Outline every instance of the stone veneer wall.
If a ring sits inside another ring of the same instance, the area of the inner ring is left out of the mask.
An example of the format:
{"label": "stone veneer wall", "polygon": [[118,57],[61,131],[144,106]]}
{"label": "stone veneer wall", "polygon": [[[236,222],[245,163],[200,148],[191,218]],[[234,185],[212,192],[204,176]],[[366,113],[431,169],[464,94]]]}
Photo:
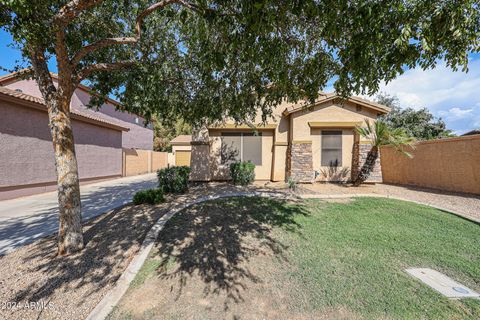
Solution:
{"label": "stone veneer wall", "polygon": [[[357,172],[360,172],[360,170],[365,162],[367,158],[368,153],[372,147],[370,144],[359,144],[358,147],[358,161]],[[375,166],[372,172],[368,178],[366,182],[381,182],[383,181],[382,176],[382,168],[380,164],[380,156],[381,158],[380,152],[379,152],[377,160],[375,162]]]}
{"label": "stone veneer wall", "polygon": [[299,143],[297,142],[290,145],[289,164],[289,177],[290,177],[297,182],[309,183],[313,182],[314,178],[313,164],[312,151],[312,146],[311,142],[307,143]]}

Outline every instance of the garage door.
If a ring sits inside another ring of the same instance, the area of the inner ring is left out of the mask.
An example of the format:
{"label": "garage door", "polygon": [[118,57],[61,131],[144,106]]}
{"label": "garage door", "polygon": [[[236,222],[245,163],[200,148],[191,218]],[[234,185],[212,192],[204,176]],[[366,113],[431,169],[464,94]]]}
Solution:
{"label": "garage door", "polygon": [[190,166],[191,155],[191,151],[176,151],[175,154],[175,162],[176,166]]}

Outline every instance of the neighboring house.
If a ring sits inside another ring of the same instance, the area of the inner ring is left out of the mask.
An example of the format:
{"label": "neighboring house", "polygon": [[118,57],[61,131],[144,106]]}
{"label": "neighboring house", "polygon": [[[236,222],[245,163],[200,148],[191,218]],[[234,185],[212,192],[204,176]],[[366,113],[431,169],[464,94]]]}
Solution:
{"label": "neighboring house", "polygon": [[[370,148],[369,142],[361,138],[354,130],[355,126],[364,125],[366,119],[375,121],[378,116],[389,112],[391,108],[357,97],[351,97],[345,100],[333,93],[328,94],[322,93],[315,103],[311,105],[283,103],[274,110],[272,119],[254,128],[246,125],[237,125],[231,120],[217,126],[212,126],[196,134],[192,142],[192,172],[191,179],[198,181],[220,180],[229,179],[229,165],[232,161],[249,160],[256,165],[255,172],[257,180],[286,181],[289,177],[298,182],[329,181],[343,181],[350,180],[356,175]],[[379,161],[370,181],[381,181]],[[257,115],[256,123],[261,123],[261,115]]]}
{"label": "neighboring house", "polygon": [[[92,112],[100,116],[105,119],[109,119],[116,122],[129,129],[122,134],[122,147],[149,150],[153,150],[153,130],[151,126],[145,127],[143,118],[137,115],[131,113],[120,111],[124,108],[120,103],[112,99],[108,98],[106,102],[97,110],[91,109],[87,107],[92,93],[89,87],[80,84],[76,90],[75,90],[71,100],[71,110],[81,112]],[[41,94],[36,81],[32,80],[20,79],[17,73],[12,73],[7,75],[0,77],[0,86],[9,89],[39,98],[42,98]],[[57,75],[51,74],[55,84],[57,83]]]}
{"label": "neighboring house", "polygon": [[466,133],[462,134],[462,136],[467,136],[480,134],[480,129],[474,129],[476,130],[472,130]]}
{"label": "neighboring house", "polygon": [[[56,177],[52,141],[48,123],[48,116],[45,104],[35,83],[29,80],[17,80],[14,75],[8,75],[0,78],[0,200],[39,193],[56,189]],[[152,149],[153,131],[134,122],[143,122],[142,118],[131,114],[115,111],[115,106],[121,107],[116,101],[110,100],[101,108],[101,112],[86,108],[82,103],[87,103],[88,98],[87,87],[83,87],[76,90],[71,105],[71,114],[75,145],[81,183],[104,180],[122,176],[123,163],[122,148]]]}
{"label": "neighboring house", "polygon": [[191,135],[179,135],[170,141],[171,146],[172,144],[173,164],[171,165],[180,166],[190,166],[191,158],[191,143],[192,139]]}

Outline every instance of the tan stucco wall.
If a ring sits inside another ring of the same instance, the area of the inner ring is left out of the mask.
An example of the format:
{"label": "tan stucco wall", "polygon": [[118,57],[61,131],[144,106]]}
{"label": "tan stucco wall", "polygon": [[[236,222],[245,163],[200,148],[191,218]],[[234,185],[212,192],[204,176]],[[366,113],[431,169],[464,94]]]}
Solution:
{"label": "tan stucco wall", "polygon": [[[316,179],[317,181],[332,180],[336,181],[341,180],[348,180],[350,176],[354,138],[354,131],[353,127],[349,128],[328,127],[322,128],[311,128],[308,122],[359,122],[364,123],[366,119],[375,120],[377,116],[377,112],[363,107],[358,112],[355,103],[346,102],[342,104],[329,101],[313,108],[298,112],[291,115],[291,129],[290,144],[294,141],[312,141],[313,170],[318,171],[319,175]],[[329,172],[328,167],[321,167],[321,130],[342,130],[342,167],[338,169],[337,173],[329,178],[325,178],[324,174]],[[349,173],[344,176],[340,174],[340,169]]]}
{"label": "tan stucco wall", "polygon": [[[320,173],[316,180],[325,180],[322,171],[327,172],[328,167],[321,167],[321,130],[343,130],[342,143],[343,150],[342,159],[342,167],[350,173],[351,168],[354,133],[353,126],[349,128],[337,128],[333,127],[323,128],[311,128],[308,122],[339,122],[364,123],[365,119],[375,120],[379,112],[362,106],[361,110],[357,110],[357,104],[347,101],[343,103],[336,101],[328,101],[314,107],[299,111],[287,116],[281,114],[290,104],[286,102],[276,107],[271,118],[267,119],[268,125],[275,125],[274,129],[266,130],[258,129],[263,132],[262,159],[262,166],[256,168],[256,179],[270,179],[276,181],[284,181],[286,177],[286,172],[288,145],[295,141],[311,141],[313,156],[313,169]],[[220,159],[219,152],[221,145],[220,137],[222,130],[227,131],[226,129],[214,129],[209,129],[210,141],[211,171],[213,180],[224,179],[228,177],[228,168],[220,165]],[[261,124],[261,114],[255,118],[254,124]],[[247,129],[227,130],[231,131],[252,131]],[[227,121],[227,125],[232,125],[233,121]],[[344,180],[350,178],[349,173]]]}
{"label": "tan stucco wall", "polygon": [[413,159],[407,157],[390,147],[383,147],[381,150],[381,164],[384,183],[388,183],[419,186],[443,190],[461,192],[480,194],[480,135],[421,142],[417,144],[416,149],[412,151]]}
{"label": "tan stucco wall", "polygon": [[[224,180],[229,178],[229,169],[228,165],[222,165],[220,153],[221,147],[221,136],[222,130],[209,130],[210,142],[211,172],[212,174],[211,179],[216,180]],[[273,130],[259,130],[262,134],[262,166],[256,166],[255,170],[256,180],[270,180],[272,176],[272,163],[273,155],[272,151],[274,134]],[[236,132],[243,131],[241,130],[233,130]],[[248,132],[251,130],[242,130]],[[232,130],[227,131],[232,133]]]}

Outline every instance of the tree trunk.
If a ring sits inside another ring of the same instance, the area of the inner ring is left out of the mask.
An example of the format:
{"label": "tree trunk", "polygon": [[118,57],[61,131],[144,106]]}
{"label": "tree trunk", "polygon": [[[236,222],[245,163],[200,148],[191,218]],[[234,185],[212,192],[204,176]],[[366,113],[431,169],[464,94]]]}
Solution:
{"label": "tree trunk", "polygon": [[59,214],[58,254],[63,255],[67,255],[73,253],[82,249],[84,245],[83,240],[81,217],[81,207],[78,169],[69,109],[70,99],[57,95],[55,99],[47,102],[49,121],[53,144],[57,179],[58,192]]}
{"label": "tree trunk", "polygon": [[354,186],[358,186],[366,181],[374,169],[376,161],[378,158],[378,147],[374,146],[372,146],[371,150],[368,152],[366,160],[353,184]]}

